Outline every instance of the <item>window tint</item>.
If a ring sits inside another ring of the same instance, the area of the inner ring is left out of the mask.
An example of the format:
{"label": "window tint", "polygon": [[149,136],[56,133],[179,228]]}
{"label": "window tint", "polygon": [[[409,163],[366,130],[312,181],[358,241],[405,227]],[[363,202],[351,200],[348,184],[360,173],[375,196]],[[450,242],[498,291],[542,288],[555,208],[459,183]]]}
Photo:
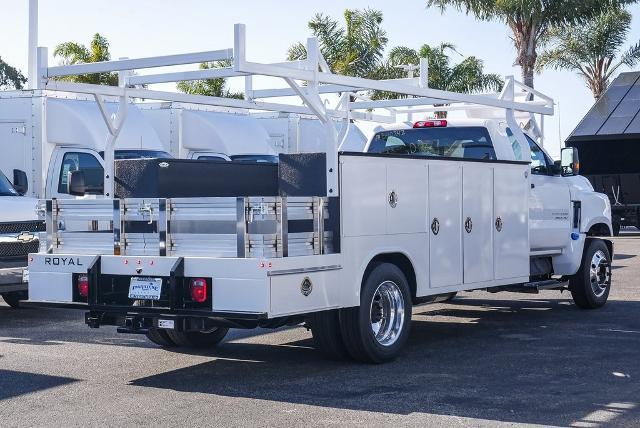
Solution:
{"label": "window tint", "polygon": [[202,155],[197,157],[198,160],[214,160],[223,161],[227,161],[225,158],[211,155]]}
{"label": "window tint", "polygon": [[373,153],[403,154],[430,157],[450,157],[470,159],[482,159],[495,160],[496,156],[491,139],[486,129],[482,127],[454,127],[452,128],[426,128],[385,131],[375,135],[369,147],[368,152]]}
{"label": "window tint", "polygon": [[[553,163],[547,157],[540,147],[535,142],[535,141],[525,134],[525,137],[528,142],[531,154],[531,169],[533,174],[551,174],[550,165]],[[516,160],[523,160],[521,147],[510,128],[506,128],[506,132],[511,144]]]}
{"label": "window tint", "polygon": [[10,182],[6,177],[0,170],[0,196],[19,196],[19,193],[15,190]]}
{"label": "window tint", "polygon": [[58,193],[64,194],[68,194],[68,177],[70,172],[80,170],[84,172],[86,185],[88,194],[103,194],[103,189],[104,171],[102,166],[96,158],[96,157],[89,153],[69,152],[64,154],[59,180]]}
{"label": "window tint", "polygon": [[269,163],[279,163],[279,157],[274,155],[234,155],[230,157],[232,161],[248,162]]}
{"label": "window tint", "polygon": [[[149,150],[116,150],[114,154],[115,160],[138,159],[150,159],[155,158],[162,159],[173,158],[169,153],[163,151]],[[104,159],[104,151],[99,152],[100,156]]]}

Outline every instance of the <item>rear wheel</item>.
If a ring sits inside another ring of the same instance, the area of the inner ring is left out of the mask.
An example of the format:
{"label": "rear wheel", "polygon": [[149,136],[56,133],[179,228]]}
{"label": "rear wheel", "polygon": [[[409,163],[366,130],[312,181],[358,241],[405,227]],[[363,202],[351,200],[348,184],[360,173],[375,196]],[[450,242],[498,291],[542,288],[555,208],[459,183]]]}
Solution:
{"label": "rear wheel", "polygon": [[20,307],[20,301],[27,300],[28,298],[28,291],[15,291],[13,292],[2,293],[1,295],[5,302],[11,307],[15,309]]}
{"label": "rear wheel", "polygon": [[342,337],[340,329],[339,310],[331,310],[309,314],[308,323],[312,333],[315,347],[327,358],[336,360],[343,359],[348,356]]}
{"label": "rear wheel", "polygon": [[582,263],[578,272],[570,278],[570,282],[569,287],[574,301],[577,306],[584,309],[593,309],[601,307],[606,303],[610,291],[611,281],[611,257],[608,249],[605,243],[601,240],[591,240],[585,248],[582,259]]}
{"label": "rear wheel", "polygon": [[162,347],[175,347],[176,343],[172,341],[168,334],[166,330],[154,328],[150,328],[146,334],[146,337],[152,342]]}
{"label": "rear wheel", "polygon": [[166,330],[168,336],[172,342],[181,347],[204,348],[213,347],[223,340],[229,329],[222,327],[216,327],[208,331],[199,332],[197,331],[181,332],[173,330]]}
{"label": "rear wheel", "polygon": [[340,315],[340,325],[344,344],[349,355],[356,360],[372,363],[381,363],[395,359],[406,342],[410,330],[412,308],[411,295],[407,279],[401,270],[395,265],[388,263],[381,263],[374,268],[365,280],[362,288],[359,307],[343,309]]}
{"label": "rear wheel", "polygon": [[457,292],[451,292],[446,295],[443,301],[444,302],[449,302],[455,299],[457,295]]}

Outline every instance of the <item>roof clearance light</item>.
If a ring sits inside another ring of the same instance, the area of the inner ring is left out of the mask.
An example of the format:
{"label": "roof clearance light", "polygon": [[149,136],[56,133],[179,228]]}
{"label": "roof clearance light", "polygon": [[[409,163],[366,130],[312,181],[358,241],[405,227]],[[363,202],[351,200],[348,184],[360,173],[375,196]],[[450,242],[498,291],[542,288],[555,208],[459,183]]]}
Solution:
{"label": "roof clearance light", "polygon": [[446,127],[447,125],[447,120],[429,120],[427,121],[419,121],[414,123],[413,128],[427,128],[442,127]]}

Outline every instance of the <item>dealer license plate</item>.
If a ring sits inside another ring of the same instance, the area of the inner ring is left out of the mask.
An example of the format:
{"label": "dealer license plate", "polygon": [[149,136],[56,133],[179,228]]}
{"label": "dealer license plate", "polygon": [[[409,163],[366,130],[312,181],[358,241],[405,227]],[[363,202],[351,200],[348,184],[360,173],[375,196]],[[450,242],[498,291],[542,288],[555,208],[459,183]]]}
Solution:
{"label": "dealer license plate", "polygon": [[133,277],[130,282],[129,295],[128,295],[130,299],[143,300],[158,300],[160,299],[162,284],[162,278],[155,278]]}

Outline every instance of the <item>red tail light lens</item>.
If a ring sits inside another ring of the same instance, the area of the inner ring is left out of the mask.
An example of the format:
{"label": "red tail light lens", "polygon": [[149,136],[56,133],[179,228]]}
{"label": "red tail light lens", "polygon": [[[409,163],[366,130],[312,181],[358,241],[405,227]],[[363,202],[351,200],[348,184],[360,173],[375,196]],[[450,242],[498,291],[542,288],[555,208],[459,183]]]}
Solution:
{"label": "red tail light lens", "polygon": [[207,282],[205,278],[193,278],[190,282],[190,291],[191,297],[194,302],[201,303],[205,302],[207,298]]}
{"label": "red tail light lens", "polygon": [[447,125],[447,121],[445,120],[430,120],[426,121],[419,121],[414,123],[413,128],[427,128],[442,127],[446,127]]}
{"label": "red tail light lens", "polygon": [[87,298],[89,293],[89,280],[88,275],[84,274],[80,274],[77,279],[77,284],[78,292],[81,297]]}

